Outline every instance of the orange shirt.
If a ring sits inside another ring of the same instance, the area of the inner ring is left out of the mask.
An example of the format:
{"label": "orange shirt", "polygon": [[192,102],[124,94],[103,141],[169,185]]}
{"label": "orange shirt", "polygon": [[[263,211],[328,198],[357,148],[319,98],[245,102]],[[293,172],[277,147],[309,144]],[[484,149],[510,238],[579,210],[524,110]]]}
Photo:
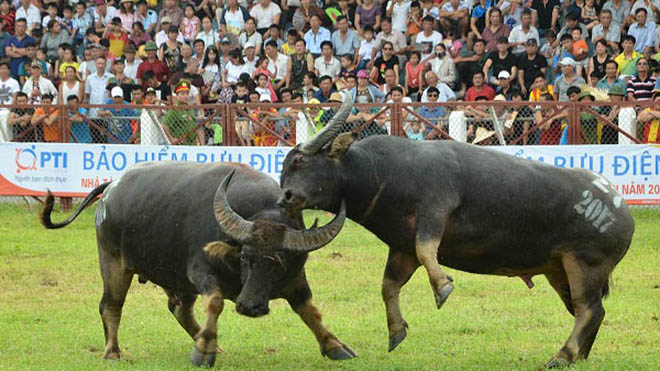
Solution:
{"label": "orange shirt", "polygon": [[577,57],[580,53],[581,50],[585,50],[588,51],[588,47],[586,42],[585,39],[579,39],[581,40],[573,41],[572,48],[572,53],[576,60],[582,60],[586,58],[586,56],[582,58],[578,59],[577,58]]}
{"label": "orange shirt", "polygon": [[109,51],[112,57],[117,58],[121,58],[123,55],[125,46],[129,43],[129,40],[127,34],[123,32],[118,36],[111,32],[108,36],[109,44],[110,42]]}
{"label": "orange shirt", "polygon": [[[40,122],[43,128],[44,140],[47,142],[60,142],[60,125],[57,119],[51,125],[47,125],[44,121]],[[57,116],[58,114],[57,110],[47,113],[41,106],[35,110],[34,115],[39,116],[47,115],[49,117]]]}

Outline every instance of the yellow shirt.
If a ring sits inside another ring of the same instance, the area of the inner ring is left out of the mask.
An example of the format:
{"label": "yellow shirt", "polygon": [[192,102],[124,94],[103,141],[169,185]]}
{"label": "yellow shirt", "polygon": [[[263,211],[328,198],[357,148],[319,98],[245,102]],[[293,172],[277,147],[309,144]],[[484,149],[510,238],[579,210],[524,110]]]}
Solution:
{"label": "yellow shirt", "polygon": [[529,95],[529,101],[536,102],[540,101],[542,95],[546,93],[551,94],[549,95],[554,95],[554,92],[553,85],[547,85],[546,90],[544,91],[539,90],[541,89],[532,89],[532,90]]}
{"label": "yellow shirt", "polygon": [[287,56],[289,56],[295,53],[295,50],[293,46],[290,46],[288,42],[286,43],[284,43],[281,47],[283,53]]}
{"label": "yellow shirt", "polygon": [[62,62],[59,67],[59,73],[62,78],[65,76],[65,72],[67,67],[72,66],[75,70],[77,73],[79,70],[79,65],[76,61],[68,63],[66,62]]}
{"label": "yellow shirt", "polygon": [[[628,75],[634,75],[636,72],[636,61],[642,56],[639,52],[633,51],[631,59],[626,59],[623,52],[613,59],[618,63],[618,68],[617,72],[621,74]],[[633,62],[634,62],[631,67],[629,65]]]}

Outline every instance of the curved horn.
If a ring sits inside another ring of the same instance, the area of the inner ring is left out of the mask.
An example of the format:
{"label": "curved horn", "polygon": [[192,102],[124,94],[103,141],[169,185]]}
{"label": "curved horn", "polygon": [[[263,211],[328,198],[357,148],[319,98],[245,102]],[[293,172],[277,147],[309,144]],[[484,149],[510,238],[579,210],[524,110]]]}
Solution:
{"label": "curved horn", "polygon": [[344,100],[341,106],[326,126],[310,140],[302,145],[300,149],[301,152],[312,155],[314,154],[330,141],[335,138],[342,126],[346,121],[352,109],[353,104],[353,100],[349,92],[344,95]]}
{"label": "curved horn", "polygon": [[310,252],[318,249],[326,245],[335,238],[342,228],[346,217],[346,206],[344,200],[342,200],[340,209],[331,222],[324,226],[318,229],[296,230],[288,228],[285,232],[282,249],[301,252]]}
{"label": "curved horn", "polygon": [[232,210],[228,203],[226,195],[227,187],[236,170],[232,170],[224,179],[216,191],[213,204],[215,217],[222,231],[233,239],[241,243],[245,243],[250,238],[254,223],[246,220]]}

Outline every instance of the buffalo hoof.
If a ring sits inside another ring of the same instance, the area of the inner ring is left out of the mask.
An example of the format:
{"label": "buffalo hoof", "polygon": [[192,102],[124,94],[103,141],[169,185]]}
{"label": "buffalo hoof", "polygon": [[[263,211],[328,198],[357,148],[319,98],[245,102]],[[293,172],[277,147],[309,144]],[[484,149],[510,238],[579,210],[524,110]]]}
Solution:
{"label": "buffalo hoof", "polygon": [[343,344],[340,347],[334,348],[323,354],[332,360],[344,360],[351,359],[357,357],[357,355],[353,349],[347,345]]}
{"label": "buffalo hoof", "polygon": [[213,367],[215,361],[216,353],[208,354],[204,354],[200,352],[194,345],[190,355],[190,359],[191,363],[197,366]]}
{"label": "buffalo hoof", "polygon": [[104,359],[109,360],[120,360],[120,353],[116,352],[109,352],[104,355]]}
{"label": "buffalo hoof", "polygon": [[388,352],[392,351],[406,338],[407,334],[407,330],[404,328],[402,331],[390,337],[389,344]]}
{"label": "buffalo hoof", "polygon": [[435,297],[438,310],[439,309],[440,309],[454,289],[454,287],[452,283],[448,283],[440,289],[439,293],[436,293]]}
{"label": "buffalo hoof", "polygon": [[544,365],[546,369],[555,368],[561,368],[566,367],[570,365],[570,361],[563,359],[554,357]]}

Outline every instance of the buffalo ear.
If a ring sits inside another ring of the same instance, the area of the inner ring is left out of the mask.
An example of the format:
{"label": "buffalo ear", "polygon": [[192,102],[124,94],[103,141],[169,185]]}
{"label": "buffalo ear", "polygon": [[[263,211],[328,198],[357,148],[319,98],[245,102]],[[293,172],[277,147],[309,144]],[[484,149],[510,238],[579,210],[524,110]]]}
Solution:
{"label": "buffalo ear", "polygon": [[344,155],[348,150],[353,143],[357,140],[358,134],[354,132],[347,132],[339,135],[334,139],[331,146],[331,150],[329,156],[333,158],[337,159]]}
{"label": "buffalo ear", "polygon": [[215,241],[206,244],[204,250],[208,256],[215,257],[223,260],[227,257],[238,256],[240,252],[239,248],[228,243],[223,241]]}

